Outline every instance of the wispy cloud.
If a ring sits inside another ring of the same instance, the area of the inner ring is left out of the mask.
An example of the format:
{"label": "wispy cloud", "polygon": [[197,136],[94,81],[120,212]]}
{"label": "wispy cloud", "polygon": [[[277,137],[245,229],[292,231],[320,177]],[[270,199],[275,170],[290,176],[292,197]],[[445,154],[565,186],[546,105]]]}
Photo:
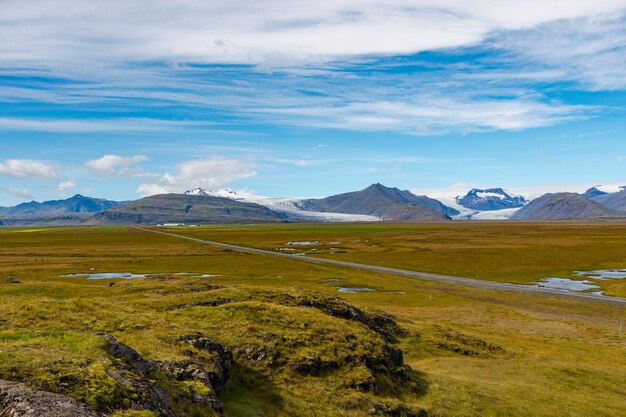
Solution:
{"label": "wispy cloud", "polygon": [[525,67],[540,67],[545,72],[558,74],[558,80],[568,80],[577,82],[582,88],[593,90],[618,90],[626,88],[626,18],[624,11],[610,14],[587,16],[547,23],[525,30],[502,32],[492,38],[488,44],[509,53],[507,58],[514,62],[522,62]]}
{"label": "wispy cloud", "polygon": [[16,118],[0,117],[0,130],[21,131],[61,132],[82,133],[105,132],[116,133],[159,132],[194,129],[201,129],[214,124],[208,122],[198,121],[177,121],[147,118],[107,118],[99,119],[95,118],[89,119],[45,118]]}
{"label": "wispy cloud", "polygon": [[22,198],[33,199],[34,197],[32,196],[27,188],[20,189],[13,187],[0,187],[0,191],[10,194],[14,196]]}
{"label": "wispy cloud", "polygon": [[461,97],[448,98],[427,96],[417,98],[412,102],[391,101],[351,103],[340,106],[288,108],[260,108],[253,111],[269,116],[275,123],[294,124],[304,124],[309,126],[361,130],[388,130],[420,135],[433,135],[456,132],[470,133],[475,131],[498,130],[515,130],[552,125],[560,122],[588,117],[595,109],[590,106],[578,106],[561,103],[522,98],[502,100]]}
{"label": "wispy cloud", "polygon": [[56,179],[58,176],[55,166],[51,163],[45,161],[25,159],[10,159],[0,163],[0,175],[3,175],[16,178],[33,179]]}
{"label": "wispy cloud", "polygon": [[527,0],[521,8],[516,0],[492,0],[473,2],[453,0],[396,0],[387,2],[346,0],[299,1],[277,0],[255,3],[244,0],[235,0],[225,3],[188,0],[184,7],[166,0],[87,2],[76,0],[60,0],[52,4],[44,0],[26,1],[11,0],[3,2],[3,13],[0,19],[0,38],[7,40],[0,47],[0,57],[24,67],[77,64],[87,62],[101,64],[114,61],[161,60],[176,62],[275,64],[324,61],[338,57],[371,55],[408,54],[426,50],[463,46],[477,42],[494,29],[518,29],[556,20],[616,11],[624,6],[623,1],[611,0],[559,0],[553,1]]}
{"label": "wispy cloud", "polygon": [[[348,0],[315,2],[278,0],[257,3],[235,0],[227,5],[191,0],[182,8],[164,0],[126,2],[115,0],[105,3],[62,0],[51,7],[46,1],[23,2],[5,1],[0,22],[0,38],[9,40],[0,44],[0,76],[11,76],[12,84],[0,86],[0,96],[5,103],[45,103],[72,107],[91,102],[95,109],[123,108],[133,117],[65,117],[0,117],[0,129],[13,131],[145,133],[214,130],[216,119],[230,131],[245,123],[268,123],[366,131],[393,131],[421,135],[535,128],[593,116],[602,109],[554,100],[542,85],[570,82],[587,89],[621,89],[626,87],[626,25],[621,10],[626,8],[624,0],[559,0],[555,2],[529,0],[521,7],[519,1],[398,0],[386,2]],[[424,51],[442,51],[443,58],[413,59],[408,56]],[[164,109],[183,118],[167,119],[162,116],[138,117],[134,116]]]}

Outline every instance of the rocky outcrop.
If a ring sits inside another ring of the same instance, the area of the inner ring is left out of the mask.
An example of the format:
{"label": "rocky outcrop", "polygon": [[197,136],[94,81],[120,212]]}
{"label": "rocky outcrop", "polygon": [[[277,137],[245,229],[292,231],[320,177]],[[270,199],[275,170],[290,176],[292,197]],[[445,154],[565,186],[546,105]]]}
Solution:
{"label": "rocky outcrop", "polygon": [[[187,402],[211,407],[218,413],[223,413],[223,405],[217,396],[224,391],[224,386],[229,376],[229,370],[233,363],[233,357],[232,352],[216,342],[209,339],[199,334],[179,336],[178,342],[185,343],[198,350],[208,353],[211,358],[210,363],[199,359],[194,350],[185,350],[190,359],[175,362],[169,361],[151,361],[144,358],[136,351],[129,346],[118,341],[115,337],[105,334],[98,334],[106,343],[109,354],[118,360],[119,367],[108,372],[111,377],[137,394],[133,400],[131,408],[149,410],[162,417],[176,417],[172,401]],[[175,382],[183,383],[186,388],[185,395],[172,399],[166,390],[155,382],[159,380],[159,376],[163,376]]]}
{"label": "rocky outcrop", "polygon": [[[214,368],[211,373],[207,374],[208,381],[210,382],[211,387],[216,393],[220,394],[224,391],[224,386],[228,379],[230,370],[233,364],[233,353],[222,345],[206,337],[199,333],[191,335],[182,335],[179,340],[188,344],[199,350],[208,352],[213,355],[212,363]],[[189,378],[194,379],[193,374]]]}
{"label": "rocky outcrop", "polygon": [[0,380],[0,416],[5,417],[100,417],[100,415],[92,410],[83,405],[79,404],[72,399],[62,395],[46,392],[34,391],[22,384]]}
{"label": "rocky outcrop", "polygon": [[160,417],[176,417],[171,400],[167,392],[153,381],[156,373],[159,368],[156,363],[145,359],[136,351],[130,347],[118,341],[115,337],[105,334],[96,334],[105,341],[110,355],[119,360],[117,369],[109,370],[107,372],[109,376],[136,394],[132,400],[131,408],[136,409],[150,410]]}
{"label": "rocky outcrop", "polygon": [[348,303],[342,299],[337,297],[331,297],[324,294],[315,292],[299,293],[286,293],[278,294],[269,292],[265,294],[257,294],[257,298],[263,299],[264,298],[278,304],[289,306],[309,307],[317,309],[331,316],[360,323],[382,336],[387,340],[392,340],[404,334],[404,331],[397,323],[394,316],[381,312],[366,312],[359,308]]}

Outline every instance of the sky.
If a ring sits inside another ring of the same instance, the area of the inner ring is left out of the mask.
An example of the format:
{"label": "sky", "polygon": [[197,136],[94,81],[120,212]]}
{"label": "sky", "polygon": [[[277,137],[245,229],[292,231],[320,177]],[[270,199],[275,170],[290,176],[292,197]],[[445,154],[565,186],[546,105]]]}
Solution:
{"label": "sky", "polygon": [[473,187],[499,186],[531,196],[550,191],[582,191],[593,184],[626,185],[626,0],[473,0],[370,0],[166,1],[0,0],[0,207],[31,200],[62,199],[77,193],[116,200],[128,200],[159,193],[179,192],[198,187],[213,189],[228,188],[273,197],[317,197],[361,189],[376,182],[431,195],[462,194]]}

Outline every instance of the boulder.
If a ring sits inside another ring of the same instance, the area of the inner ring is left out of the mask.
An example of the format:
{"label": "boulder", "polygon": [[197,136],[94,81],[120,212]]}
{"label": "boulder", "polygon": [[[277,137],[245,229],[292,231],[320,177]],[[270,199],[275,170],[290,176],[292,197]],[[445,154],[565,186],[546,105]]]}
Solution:
{"label": "boulder", "polygon": [[22,384],[3,380],[0,380],[0,416],[5,417],[101,417],[101,415],[68,397],[61,395],[48,392],[38,391],[34,391]]}

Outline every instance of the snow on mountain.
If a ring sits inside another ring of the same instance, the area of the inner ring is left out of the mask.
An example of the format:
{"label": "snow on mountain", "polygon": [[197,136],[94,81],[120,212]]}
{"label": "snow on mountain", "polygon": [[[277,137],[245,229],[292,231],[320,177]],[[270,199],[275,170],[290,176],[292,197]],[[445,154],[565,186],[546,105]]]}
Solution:
{"label": "snow on mountain", "polygon": [[298,203],[306,198],[276,198],[259,196],[244,190],[234,191],[229,189],[211,190],[208,191],[201,188],[185,191],[184,195],[192,195],[218,197],[262,205],[274,211],[285,214],[290,218],[296,220],[327,222],[362,222],[381,221],[380,217],[365,215],[348,214],[325,212],[305,211],[298,207]]}
{"label": "snow on mountain", "polygon": [[505,199],[506,198],[504,194],[497,193],[491,192],[480,191],[476,193],[477,197],[482,199],[491,198]]}
{"label": "snow on mountain", "polygon": [[458,197],[438,197],[439,201],[448,206],[454,208],[459,211],[459,215],[451,216],[453,220],[507,220],[520,208],[511,208],[496,210],[483,211],[470,209],[459,204],[456,199]]}
{"label": "snow on mountain", "polygon": [[186,191],[183,195],[189,195],[206,196],[226,198],[238,200],[243,198],[236,192],[232,190],[228,189],[222,189],[215,191],[212,190],[208,191],[202,188],[197,188],[195,189]]}
{"label": "snow on mountain", "polygon": [[512,198],[519,198],[523,199],[527,196],[520,193],[512,193],[496,187],[492,188],[473,188],[469,191],[472,185],[460,183],[444,189],[424,189],[410,190],[415,194],[425,194],[440,201],[447,206],[457,210],[460,214],[451,216],[453,220],[470,220],[474,219],[489,220],[506,220],[520,207],[512,207],[499,209],[483,210],[465,207],[459,201],[473,191],[477,199],[490,199],[499,202],[506,199],[506,195]]}
{"label": "snow on mountain", "polygon": [[519,208],[510,208],[506,209],[485,211],[479,211],[473,214],[471,217],[472,220],[506,220],[510,219],[513,214],[519,210]]}
{"label": "snow on mountain", "polygon": [[189,190],[183,193],[185,195],[205,196],[206,196],[210,195],[202,188],[195,188],[197,189]]}
{"label": "snow on mountain", "polygon": [[468,192],[465,196],[456,198],[457,202],[463,206],[469,209],[481,211],[490,211],[506,209],[518,208],[526,204],[526,200],[523,197],[509,194],[501,188],[478,189],[474,188]]}

